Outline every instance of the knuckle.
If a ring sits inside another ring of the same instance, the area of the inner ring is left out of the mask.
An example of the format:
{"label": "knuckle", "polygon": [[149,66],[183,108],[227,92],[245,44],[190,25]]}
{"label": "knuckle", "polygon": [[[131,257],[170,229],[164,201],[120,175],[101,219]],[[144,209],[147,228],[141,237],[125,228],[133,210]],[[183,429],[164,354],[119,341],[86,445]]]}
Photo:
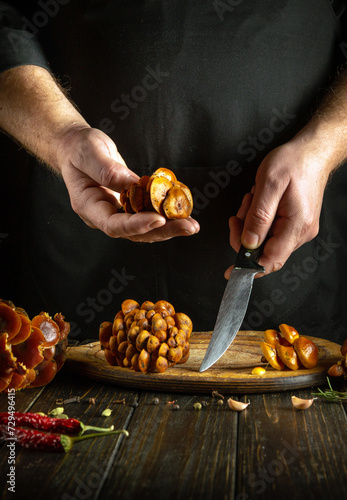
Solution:
{"label": "knuckle", "polygon": [[100,184],[103,186],[110,186],[115,177],[115,173],[114,169],[111,168],[109,163],[105,164],[101,164],[100,167],[99,174]]}
{"label": "knuckle", "polygon": [[312,219],[314,218],[307,218],[302,225],[301,228],[299,235],[299,239],[306,241],[309,241],[317,236],[319,232],[319,223],[314,220]]}
{"label": "knuckle", "polygon": [[266,185],[269,191],[276,192],[279,188],[280,190],[285,183],[286,183],[286,179],[278,175],[277,171],[273,170],[269,170],[266,174]]}
{"label": "knuckle", "polygon": [[71,199],[71,206],[74,212],[80,216],[81,217],[82,217],[81,212],[81,206],[80,202],[76,199]]}
{"label": "knuckle", "polygon": [[278,271],[283,268],[283,267],[285,263],[284,261],[277,261],[273,263],[272,272],[274,272]]}
{"label": "knuckle", "polygon": [[271,215],[263,208],[259,206],[257,206],[252,213],[252,222],[259,226],[263,226],[269,224],[271,221]]}
{"label": "knuckle", "polygon": [[118,238],[120,237],[119,232],[114,229],[115,228],[110,228],[108,221],[102,221],[100,224],[100,230],[107,236],[111,238]]}

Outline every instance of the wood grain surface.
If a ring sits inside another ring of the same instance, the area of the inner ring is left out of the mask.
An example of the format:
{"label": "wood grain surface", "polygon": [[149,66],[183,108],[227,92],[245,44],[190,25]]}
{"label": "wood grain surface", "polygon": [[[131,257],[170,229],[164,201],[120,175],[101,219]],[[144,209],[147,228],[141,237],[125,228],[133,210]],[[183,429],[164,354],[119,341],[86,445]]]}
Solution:
{"label": "wood grain surface", "polygon": [[102,382],[129,388],[187,393],[207,393],[213,390],[230,391],[240,393],[259,393],[290,390],[298,388],[313,387],[326,382],[326,370],[341,357],[339,345],[328,340],[311,337],[307,337],[314,341],[319,350],[319,361],[317,366],[310,370],[305,368],[294,371],[287,369],[279,372],[268,365],[264,376],[255,376],[250,373],[255,366],[265,366],[261,361],[262,354],[259,343],[263,340],[263,332],[255,331],[240,331],[232,344],[223,356],[209,369],[200,374],[199,369],[211,337],[211,332],[194,332],[190,339],[190,357],[185,364],[170,367],[165,373],[148,373],[136,372],[128,368],[108,365],[98,342],[76,347],[69,347],[66,369],[75,372],[81,376]]}
{"label": "wood grain surface", "polygon": [[[306,500],[347,498],[347,460],[346,447],[342,444],[347,442],[347,404],[329,402],[319,397],[307,411],[296,410],[291,403],[291,395],[310,399],[313,391],[309,389],[263,394],[238,394],[233,398],[251,402],[244,412],[232,412],[225,401],[231,391],[225,392],[224,405],[218,405],[220,399],[209,394],[202,396],[190,394],[123,389],[77,376],[72,377],[64,366],[51,383],[44,387],[19,391],[16,395],[16,411],[48,412],[61,405],[60,401],[79,395],[81,402],[63,403],[65,413],[89,425],[127,429],[130,436],[109,436],[76,444],[69,453],[52,453],[15,447],[16,493],[8,491],[9,451],[6,443],[0,443],[0,500],[48,500],[132,500],[136,499],[195,500]],[[347,391],[343,378],[330,380],[337,391]],[[8,411],[7,393],[0,393],[0,411]],[[193,406],[198,401],[206,403],[199,412]],[[111,415],[106,418],[102,416],[104,409],[112,409]],[[173,402],[179,406],[179,410],[174,410]]]}

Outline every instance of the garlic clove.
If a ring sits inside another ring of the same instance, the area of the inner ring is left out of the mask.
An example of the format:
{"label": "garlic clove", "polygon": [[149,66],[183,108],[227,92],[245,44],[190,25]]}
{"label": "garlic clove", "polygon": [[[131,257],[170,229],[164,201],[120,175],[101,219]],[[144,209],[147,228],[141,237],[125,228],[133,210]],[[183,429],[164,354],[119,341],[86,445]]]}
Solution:
{"label": "garlic clove", "polygon": [[251,402],[246,403],[239,401],[234,400],[230,398],[227,401],[228,404],[230,408],[231,409],[235,411],[242,411],[246,409],[250,403]]}
{"label": "garlic clove", "polygon": [[315,399],[317,399],[318,398],[307,399],[303,399],[295,397],[297,396],[292,396],[292,402],[293,406],[297,409],[304,410],[308,409],[312,404]]}

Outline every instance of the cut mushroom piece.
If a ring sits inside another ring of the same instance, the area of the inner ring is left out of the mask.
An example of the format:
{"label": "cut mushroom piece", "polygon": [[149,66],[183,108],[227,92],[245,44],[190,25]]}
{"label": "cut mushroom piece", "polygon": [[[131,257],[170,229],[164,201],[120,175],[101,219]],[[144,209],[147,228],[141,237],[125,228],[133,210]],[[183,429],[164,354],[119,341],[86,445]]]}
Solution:
{"label": "cut mushroom piece", "polygon": [[150,365],[151,358],[149,353],[144,349],[142,349],[139,356],[138,361],[140,371],[144,373],[147,373]]}
{"label": "cut mushroom piece", "polygon": [[122,302],[122,311],[124,315],[125,315],[134,310],[135,309],[140,307],[138,303],[134,300],[130,299],[128,299]]}
{"label": "cut mushroom piece", "polygon": [[178,186],[173,185],[169,190],[163,203],[163,209],[165,216],[169,219],[184,219],[189,217],[192,211],[193,207],[186,194],[182,188]]}
{"label": "cut mushroom piece", "polygon": [[128,195],[131,206],[134,211],[138,213],[139,212],[143,211],[145,208],[144,193],[144,189],[138,184],[134,184],[130,186]]}
{"label": "cut mushroom piece", "polygon": [[174,315],[175,323],[176,321],[176,326],[178,330],[182,330],[185,334],[186,335],[186,339],[189,340],[191,334],[193,329],[193,324],[189,316],[188,316],[184,313],[177,313]]}
{"label": "cut mushroom piece", "polygon": [[136,213],[144,211],[155,211],[169,219],[181,219],[189,217],[193,208],[193,197],[188,187],[177,180],[176,175],[170,170],[166,168],[158,168],[150,177],[146,175],[142,177],[128,189],[123,190],[120,194],[120,202],[123,208],[126,213]]}
{"label": "cut mushroom piece", "polygon": [[177,181],[176,175],[170,169],[164,168],[159,168],[153,173],[151,177],[153,178],[156,177],[163,177],[165,178],[173,183]]}
{"label": "cut mushroom piece", "polygon": [[299,334],[295,328],[286,324],[280,324],[279,327],[280,331],[285,339],[291,344],[293,344],[295,339],[299,337]]}
{"label": "cut mushroom piece", "polygon": [[304,337],[299,337],[294,340],[294,348],[303,366],[309,369],[315,367],[318,362],[318,349],[314,343],[310,340]]}
{"label": "cut mushroom piece", "polygon": [[273,346],[274,346],[278,343],[280,343],[281,336],[279,332],[277,330],[271,329],[266,329],[264,333],[264,338],[265,342]]}
{"label": "cut mushroom piece", "polygon": [[173,185],[177,187],[179,187],[183,190],[187,197],[189,202],[193,209],[193,198],[190,190],[186,185],[179,181],[175,181]]}
{"label": "cut mushroom piece", "polygon": [[13,338],[19,333],[21,326],[21,319],[19,315],[11,305],[2,301],[0,304],[0,333],[7,333],[9,342]]}
{"label": "cut mushroom piece", "polygon": [[165,177],[158,177],[153,178],[150,182],[151,182],[150,187],[150,197],[153,208],[160,214],[166,216],[163,208],[163,204],[168,192],[172,186],[172,182]]}
{"label": "cut mushroom piece", "polygon": [[4,332],[0,334],[0,379],[4,378],[9,383],[10,379],[9,375],[15,370],[17,360],[12,351],[9,343],[8,342],[8,333]]}
{"label": "cut mushroom piece", "polygon": [[283,346],[281,345],[277,345],[276,347],[276,351],[281,361],[289,368],[293,370],[298,370],[299,368],[298,356],[294,348],[294,347]]}
{"label": "cut mushroom piece", "polygon": [[18,344],[27,340],[31,333],[31,322],[28,316],[18,311],[17,312],[21,320],[21,326],[19,332],[13,337],[12,337],[10,341],[11,345],[13,345]]}
{"label": "cut mushroom piece", "polygon": [[337,363],[333,365],[332,365],[327,372],[327,373],[329,376],[338,377],[343,375],[344,374],[344,370],[342,364]]}
{"label": "cut mushroom piece", "polygon": [[44,359],[42,352],[46,342],[45,336],[39,328],[33,325],[32,328],[31,335],[23,342],[19,344],[12,346],[12,351],[13,355],[17,358],[17,361],[25,365],[29,369],[34,368],[41,363]]}
{"label": "cut mushroom piece", "polygon": [[159,300],[153,305],[153,309],[166,309],[168,312],[170,316],[174,316],[175,312],[175,310],[172,304],[165,300]]}
{"label": "cut mushroom piece", "polygon": [[275,347],[265,342],[261,342],[260,345],[261,348],[266,360],[271,366],[277,370],[283,370],[285,365],[284,364],[278,356]]}

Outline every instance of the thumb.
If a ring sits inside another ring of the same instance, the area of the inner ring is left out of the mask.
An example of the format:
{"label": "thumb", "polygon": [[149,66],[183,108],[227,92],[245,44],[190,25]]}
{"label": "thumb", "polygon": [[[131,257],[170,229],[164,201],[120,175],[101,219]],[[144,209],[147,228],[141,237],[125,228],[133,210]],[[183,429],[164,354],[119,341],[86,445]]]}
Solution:
{"label": "thumb", "polygon": [[[97,184],[117,192],[119,192],[138,181],[139,177],[127,167],[114,142],[105,134],[101,130],[90,128],[85,128],[75,133],[69,147],[71,153],[69,156],[70,161],[67,165],[71,164]],[[69,169],[65,173],[65,177],[68,175]]]}
{"label": "thumb", "polygon": [[99,184],[112,190],[119,192],[133,184],[139,180],[139,176],[137,175],[128,168],[113,142],[103,141],[97,150],[95,156],[95,160],[98,164],[98,168],[93,171],[96,173],[97,178],[93,177]]}
{"label": "thumb", "polygon": [[252,202],[246,216],[241,237],[241,242],[244,247],[250,249],[255,249],[259,247],[266,237],[269,232],[275,218],[278,207],[279,201],[274,195],[270,196],[270,194],[255,188]]}

